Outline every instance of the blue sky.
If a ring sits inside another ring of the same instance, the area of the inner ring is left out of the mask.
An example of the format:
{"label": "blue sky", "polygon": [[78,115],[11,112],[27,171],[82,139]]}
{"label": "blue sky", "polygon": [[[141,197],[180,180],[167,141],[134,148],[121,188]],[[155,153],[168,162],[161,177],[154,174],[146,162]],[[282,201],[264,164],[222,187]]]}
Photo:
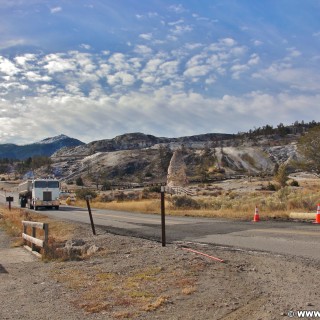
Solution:
{"label": "blue sky", "polygon": [[180,1],[158,0],[73,0],[40,0],[0,0],[0,143],[26,144],[59,134],[64,134],[88,142],[131,132],[140,132],[160,136],[173,137],[213,132],[236,133],[265,125],[290,124],[296,121],[319,121],[320,101],[320,0],[190,0]]}

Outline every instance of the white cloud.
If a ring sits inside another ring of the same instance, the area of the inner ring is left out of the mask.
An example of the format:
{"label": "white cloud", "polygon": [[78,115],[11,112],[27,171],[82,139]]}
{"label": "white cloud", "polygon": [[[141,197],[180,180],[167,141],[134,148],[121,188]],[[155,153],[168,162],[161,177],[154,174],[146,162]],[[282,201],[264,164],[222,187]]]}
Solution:
{"label": "white cloud", "polygon": [[140,34],[139,37],[145,40],[151,40],[153,36],[152,37],[152,33],[148,33],[144,34]]}
{"label": "white cloud", "polygon": [[[297,66],[300,59],[295,59],[303,53],[294,47],[284,49],[286,57],[265,67],[268,56],[264,54],[261,62],[262,55],[256,46],[255,51],[230,37],[222,38],[213,43],[188,42],[182,43],[177,35],[171,33],[167,38],[177,42],[165,43],[170,47],[153,47],[154,43],[153,35],[149,30],[136,37],[149,41],[148,45],[138,45],[126,48],[124,52],[105,51],[100,53],[71,51],[65,53],[20,55],[10,60],[0,56],[1,81],[0,86],[0,110],[8,110],[15,105],[12,114],[4,111],[7,118],[18,117],[2,128],[4,134],[0,138],[18,142],[20,138],[39,140],[46,136],[65,132],[70,135],[87,141],[109,137],[126,132],[137,131],[162,135],[164,131],[169,136],[192,134],[199,128],[199,133],[217,131],[230,132],[230,128],[234,128],[235,132],[268,122],[282,102],[283,110],[276,122],[289,122],[284,117],[308,120],[309,111],[319,97],[315,95],[320,91],[320,77],[314,70]],[[228,90],[223,80],[238,79],[247,74],[254,72],[252,79],[248,78],[251,88],[256,88],[255,83],[264,83],[266,92],[272,92],[273,87],[283,94],[268,94],[256,91],[245,93],[246,84],[242,81],[238,81],[241,91],[235,85],[232,95],[225,95],[221,98],[213,96],[214,92],[222,93]],[[37,133],[37,139],[23,128],[7,139],[10,134],[10,125],[24,124],[29,125],[32,131]],[[306,109],[306,117],[297,117],[302,109],[294,102],[296,98]],[[184,22],[177,19],[172,28],[185,27]],[[40,123],[35,122],[29,114],[39,115]],[[28,114],[27,119],[20,118],[21,111]],[[58,127],[48,126],[48,122],[58,123]],[[171,114],[169,122],[162,113]],[[82,49],[90,49],[89,45],[82,44]],[[258,69],[263,62],[264,69]],[[305,94],[298,95],[297,91]],[[239,127],[233,126],[232,121]]]}
{"label": "white cloud", "polygon": [[210,66],[206,65],[197,65],[199,66],[194,66],[189,68],[184,72],[184,76],[194,78],[203,76],[207,75],[210,71]]}
{"label": "white cloud", "polygon": [[150,19],[151,18],[157,17],[160,15],[156,12],[148,12],[147,15]]}
{"label": "white cloud", "polygon": [[259,46],[263,45],[263,42],[259,40],[254,40],[253,43],[255,46]]}
{"label": "white cloud", "polygon": [[8,59],[1,56],[0,57],[0,72],[1,72],[7,75],[12,76],[16,75],[20,70],[9,60]]}
{"label": "white cloud", "polygon": [[180,35],[186,32],[189,32],[193,30],[193,28],[189,25],[176,25],[175,24],[174,29],[169,30],[173,33],[172,34],[176,35]]}
{"label": "white cloud", "polygon": [[295,58],[301,56],[301,52],[297,50],[297,49],[293,47],[294,48],[287,48],[288,53],[289,51],[289,56]]}
{"label": "white cloud", "polygon": [[173,26],[184,23],[184,21],[185,20],[181,19],[173,22],[168,22],[169,27],[170,26]]}
{"label": "white cloud", "polygon": [[182,12],[188,11],[180,4],[176,5],[173,5],[169,6],[169,10],[179,14],[180,13],[184,13]]}
{"label": "white cloud", "polygon": [[251,65],[256,65],[260,62],[260,58],[257,54],[253,54],[250,56],[250,60],[248,61],[248,65],[253,66]]}
{"label": "white cloud", "polygon": [[186,45],[185,43],[185,48],[188,50],[192,50],[197,49],[203,46],[201,43],[187,43]]}
{"label": "white cloud", "polygon": [[134,84],[135,80],[134,76],[128,73],[122,72],[118,72],[112,75],[108,75],[107,78],[108,83],[113,86],[119,84],[126,86],[129,86]]}
{"label": "white cloud", "polygon": [[167,61],[160,65],[159,68],[163,73],[163,75],[167,77],[168,76],[176,75],[177,71],[178,71],[179,61]]}
{"label": "white cloud", "polygon": [[167,38],[169,41],[173,41],[174,42],[178,40],[178,38],[177,37],[172,35],[168,35]]}
{"label": "white cloud", "polygon": [[236,41],[234,39],[230,38],[223,38],[225,39],[221,39],[219,42],[219,43],[228,47],[232,47],[232,46],[236,45]]}
{"label": "white cloud", "polygon": [[161,63],[163,63],[163,60],[158,58],[154,59],[152,59],[148,61],[143,71],[143,72],[152,73],[156,72],[158,69]]}
{"label": "white cloud", "polygon": [[230,53],[234,55],[235,56],[240,56],[244,55],[247,51],[247,47],[241,46],[242,47],[237,46],[239,47],[232,47],[234,48],[230,49]]}
{"label": "white cloud", "polygon": [[55,73],[61,73],[63,72],[76,70],[76,61],[67,58],[62,55],[56,54],[51,54],[47,56],[46,56],[44,60],[45,64],[43,68],[48,70],[48,73],[51,75]]}
{"label": "white cloud", "polygon": [[28,62],[32,62],[36,60],[36,55],[34,54],[26,54],[22,56],[18,56],[13,59],[18,63],[16,64],[18,64],[24,67],[25,67]]}
{"label": "white cloud", "polygon": [[266,69],[261,70],[253,74],[253,78],[257,78],[265,80],[270,82],[282,84],[287,86],[295,90],[308,91],[312,92],[312,91],[316,92],[320,90],[320,75],[315,71],[303,68],[295,68],[290,63],[273,63]]}
{"label": "white cloud", "polygon": [[191,57],[188,61],[186,65],[188,68],[191,67],[192,67],[203,64],[207,57],[206,54],[201,53],[196,55],[195,55]]}
{"label": "white cloud", "polygon": [[25,73],[24,74],[29,81],[34,82],[48,82],[52,80],[52,78],[46,75],[43,76],[32,71],[29,71]]}
{"label": "white cloud", "polygon": [[240,74],[248,70],[249,69],[248,65],[242,64],[243,65],[239,64],[235,64],[237,65],[233,65],[230,69],[232,73],[232,78],[234,79],[238,79],[240,78]]}
{"label": "white cloud", "polygon": [[[258,126],[268,124],[275,125],[280,122],[291,123],[298,119],[310,120],[314,119],[314,106],[318,103],[320,96],[316,95],[312,96],[283,93],[272,95],[254,91],[247,94],[237,96],[226,95],[221,98],[209,98],[197,93],[176,91],[173,87],[162,87],[146,93],[132,91],[117,97],[104,94],[94,98],[63,93],[59,96],[52,97],[40,96],[36,98],[26,97],[25,101],[13,109],[12,113],[7,114],[7,118],[0,118],[1,133],[0,142],[30,143],[63,132],[68,135],[88,142],[99,139],[110,138],[122,133],[140,131],[160,136],[179,136],[207,132],[230,132],[230,127],[234,133],[252,128],[252,124]],[[0,109],[9,110],[11,103],[4,101],[0,101]],[[278,115],[274,119],[274,114]]]}
{"label": "white cloud", "polygon": [[51,96],[51,93],[54,93],[56,88],[55,86],[47,84],[43,84],[38,86],[37,87],[36,91],[41,95],[44,95]]}
{"label": "white cloud", "polygon": [[129,65],[126,60],[127,60],[125,55],[122,53],[113,53],[108,60],[110,64],[112,64],[116,70],[125,70],[129,69]]}
{"label": "white cloud", "polygon": [[135,53],[143,55],[150,55],[153,51],[150,47],[143,45],[136,45],[134,51]]}
{"label": "white cloud", "polygon": [[88,50],[92,49],[90,48],[92,47],[88,44],[81,44],[80,47],[81,48]]}
{"label": "white cloud", "polygon": [[217,80],[215,76],[211,75],[213,76],[211,76],[207,78],[206,77],[205,83],[208,85],[214,84],[216,81]]}
{"label": "white cloud", "polygon": [[83,95],[80,88],[78,84],[74,83],[71,83],[66,85],[66,90],[70,93],[71,93],[76,96],[83,96]]}
{"label": "white cloud", "polygon": [[62,11],[62,8],[60,7],[53,7],[55,8],[51,8],[50,11],[53,15],[54,14]]}

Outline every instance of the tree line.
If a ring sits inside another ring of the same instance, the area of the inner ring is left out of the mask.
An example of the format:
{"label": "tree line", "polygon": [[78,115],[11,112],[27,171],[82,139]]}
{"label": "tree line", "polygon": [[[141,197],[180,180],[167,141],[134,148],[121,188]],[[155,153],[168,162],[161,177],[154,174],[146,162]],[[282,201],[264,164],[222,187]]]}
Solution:
{"label": "tree line", "polygon": [[275,128],[271,125],[267,124],[264,126],[252,129],[246,132],[240,132],[236,135],[239,136],[244,136],[250,138],[251,138],[259,136],[265,136],[272,135],[276,134],[283,137],[289,134],[302,134],[310,130],[311,129],[320,125],[320,122],[312,121],[308,122],[304,122],[303,119],[301,122],[297,121],[290,125],[284,125],[283,123],[279,123]]}

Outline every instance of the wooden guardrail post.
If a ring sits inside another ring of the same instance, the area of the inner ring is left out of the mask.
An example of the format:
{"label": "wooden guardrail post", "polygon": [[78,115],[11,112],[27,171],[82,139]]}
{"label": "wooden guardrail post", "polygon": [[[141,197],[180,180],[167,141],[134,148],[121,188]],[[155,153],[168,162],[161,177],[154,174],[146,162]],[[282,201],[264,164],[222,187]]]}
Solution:
{"label": "wooden guardrail post", "polygon": [[[36,229],[33,225],[32,227],[32,237],[35,238],[36,238]],[[34,251],[35,251],[35,243],[33,242],[31,242],[31,250]]]}
{"label": "wooden guardrail post", "polygon": [[91,196],[89,195],[86,196],[86,200],[89,216],[92,229],[93,235],[96,235],[95,227],[94,224],[91,210],[90,203]]}
{"label": "wooden guardrail post", "polygon": [[163,186],[161,186],[161,221],[162,237],[162,246],[165,247],[166,245],[166,238],[165,221],[165,187]]}
{"label": "wooden guardrail post", "polygon": [[[23,226],[23,230],[22,237],[25,241],[27,241],[31,243],[31,247],[25,245],[26,248],[30,250],[34,253],[41,256],[38,252],[35,251],[36,247],[37,246],[43,248],[44,252],[46,252],[48,243],[48,228],[49,228],[47,223],[34,222],[30,221],[22,221]],[[36,229],[43,229],[44,231],[44,240],[43,240],[36,238]],[[27,234],[27,227],[31,227],[32,229],[31,236]]]}

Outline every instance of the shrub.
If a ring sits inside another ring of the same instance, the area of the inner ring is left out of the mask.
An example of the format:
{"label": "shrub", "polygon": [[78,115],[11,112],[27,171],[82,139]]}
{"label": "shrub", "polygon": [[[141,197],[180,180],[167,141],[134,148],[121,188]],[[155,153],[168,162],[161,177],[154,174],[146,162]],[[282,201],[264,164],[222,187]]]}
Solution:
{"label": "shrub", "polygon": [[200,204],[194,199],[190,197],[186,196],[174,196],[172,199],[173,206],[176,208],[187,209],[198,209],[200,208]]}
{"label": "shrub", "polygon": [[98,201],[103,202],[112,202],[114,200],[114,196],[110,194],[102,194],[104,195],[100,195]]}
{"label": "shrub", "polygon": [[161,186],[152,186],[146,189],[148,192],[153,192],[160,193],[161,191]]}
{"label": "shrub", "polygon": [[145,177],[150,178],[154,177],[152,176],[154,175],[150,172],[147,172],[145,175]]}
{"label": "shrub", "polygon": [[109,182],[104,182],[101,188],[102,192],[103,191],[111,190],[111,183]]}
{"label": "shrub", "polygon": [[298,181],[294,180],[293,179],[290,183],[290,186],[297,187],[299,187],[299,185]]}
{"label": "shrub", "polygon": [[79,186],[83,186],[84,184],[82,178],[83,177],[80,177],[76,179],[76,185]]}
{"label": "shrub", "polygon": [[156,194],[161,192],[161,186],[150,186],[152,187],[144,188],[142,191],[141,195],[142,199],[150,199],[160,196]]}
{"label": "shrub", "polygon": [[276,191],[277,189],[275,185],[269,182],[267,186],[266,185],[266,190],[271,191]]}
{"label": "shrub", "polygon": [[122,192],[115,193],[114,196],[115,200],[118,202],[124,201],[126,198],[126,194],[125,196],[124,192],[120,191]]}
{"label": "shrub", "polygon": [[92,198],[96,198],[97,197],[97,193],[94,191],[90,189],[84,188],[82,189],[80,189],[76,190],[76,197],[79,199],[85,200],[88,195],[92,197]]}

